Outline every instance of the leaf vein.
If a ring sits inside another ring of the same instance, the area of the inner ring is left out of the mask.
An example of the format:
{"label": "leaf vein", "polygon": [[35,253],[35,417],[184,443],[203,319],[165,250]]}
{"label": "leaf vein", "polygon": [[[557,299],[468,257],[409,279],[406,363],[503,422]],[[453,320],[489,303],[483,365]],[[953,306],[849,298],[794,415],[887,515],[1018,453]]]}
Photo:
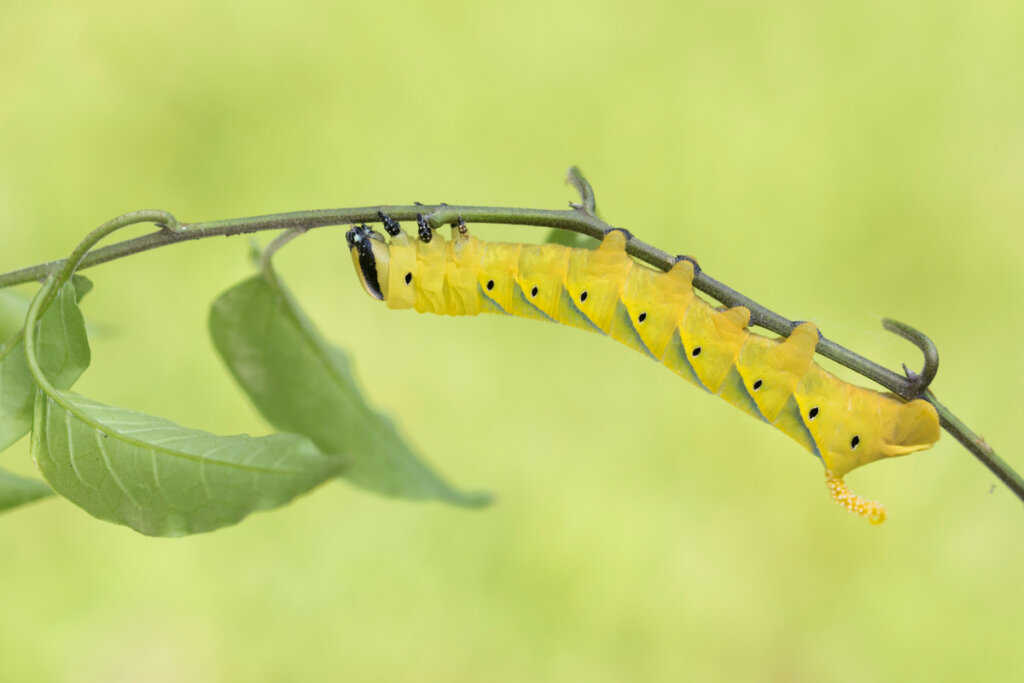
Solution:
{"label": "leaf vein", "polygon": [[[65,430],[65,435],[68,445],[68,461],[75,476],[86,487],[93,490],[97,490],[97,487],[89,483],[82,475],[78,467],[77,458],[77,452],[75,446],[75,441],[73,437],[72,430],[71,416],[69,412],[65,410],[63,411]],[[51,460],[55,460],[52,453],[52,449],[47,449],[51,451]],[[47,421],[49,420],[49,416],[47,416]],[[49,404],[49,397],[47,401]]]}
{"label": "leaf vein", "polygon": [[110,457],[104,442],[105,437],[99,432],[95,430],[93,432],[96,444],[108,471],[115,484],[136,507],[141,507],[139,503],[127,488],[114,468]]}

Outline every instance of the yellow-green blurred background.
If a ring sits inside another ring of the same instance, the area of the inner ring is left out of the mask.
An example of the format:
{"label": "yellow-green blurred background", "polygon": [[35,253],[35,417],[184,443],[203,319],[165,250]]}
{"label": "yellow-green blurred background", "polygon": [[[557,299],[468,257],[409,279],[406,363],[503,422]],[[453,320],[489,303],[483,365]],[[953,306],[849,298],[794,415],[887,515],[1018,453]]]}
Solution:
{"label": "yellow-green blurred background", "polygon": [[[1020,401],[1024,228],[1024,9],[1019,2],[602,2],[142,3],[0,0],[0,271],[63,256],[93,226],[126,210],[162,207],[189,221],[293,210],[418,201],[560,208],[574,196],[561,181],[569,164],[579,164],[594,184],[603,216],[669,252],[695,254],[710,273],[792,318],[814,320],[830,336],[892,367],[921,362],[915,348],[881,331],[882,315],[904,320],[930,333],[943,355],[935,392],[1011,461],[1024,470]],[[381,499],[339,484],[221,532],[179,540],[154,540],[96,520],[62,500],[38,503],[0,518],[0,680],[22,681],[697,681],[1019,680],[1024,673],[1024,517],[1020,503],[948,436],[931,451],[864,469],[848,478],[854,490],[889,504],[890,521],[876,529],[829,502],[818,462],[789,441],[622,346],[566,328],[492,317],[449,319],[388,311],[364,295],[345,256],[342,228],[312,232],[280,255],[282,273],[327,336],[351,351],[370,397],[391,412],[426,457],[459,484],[495,490],[499,503],[482,513]],[[267,431],[214,356],[205,328],[208,302],[249,273],[246,237],[179,245],[90,270],[97,287],[84,303],[93,331],[94,365],[76,388],[90,396],[221,433]],[[0,456],[0,467],[31,472],[26,441]],[[487,237],[539,240],[538,229],[477,229]]]}

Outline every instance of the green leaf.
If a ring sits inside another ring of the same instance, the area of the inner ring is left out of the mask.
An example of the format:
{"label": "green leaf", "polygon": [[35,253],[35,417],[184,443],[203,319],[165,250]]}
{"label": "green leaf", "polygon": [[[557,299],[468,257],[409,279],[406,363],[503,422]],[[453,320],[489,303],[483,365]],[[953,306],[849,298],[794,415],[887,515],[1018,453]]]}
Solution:
{"label": "green leaf", "polygon": [[572,248],[590,249],[594,249],[598,246],[599,242],[588,236],[580,233],[561,229],[553,229],[544,242],[558,244]]}
{"label": "green leaf", "polygon": [[8,290],[0,290],[0,338],[5,340],[19,332],[23,327],[30,300],[16,292]]}
{"label": "green leaf", "polygon": [[0,469],[0,512],[52,495],[53,491],[48,486],[36,480],[19,476]]}
{"label": "green leaf", "polygon": [[[32,451],[37,467],[54,490],[99,518],[127,525],[145,534],[173,536],[212,530],[238,521],[253,511],[279,506],[337,474],[347,463],[341,458],[325,456],[311,441],[298,435],[248,436],[216,436],[136,412],[111,407],[52,386],[58,382],[68,385],[73,360],[88,362],[88,341],[73,289],[64,286],[34,329],[36,367],[33,371],[35,394]],[[46,296],[49,284],[36,297]]]}
{"label": "green leaf", "polygon": [[177,536],[208,531],[238,522],[252,511],[278,507],[336,475],[346,464],[343,458],[325,456],[311,441],[298,435],[280,434],[257,438],[246,435],[220,436],[183,427],[169,421],[128,410],[108,406],[70,392],[56,391],[49,395],[40,390],[36,405],[32,450],[38,468],[54,490],[98,518],[128,526],[150,536]]}
{"label": "green leaf", "polygon": [[[63,287],[40,321],[38,335],[38,360],[43,372],[53,385],[59,389],[69,389],[89,365],[90,354],[83,317],[77,303],[92,286],[85,277],[76,276],[73,283]],[[3,297],[4,316],[0,316],[0,323],[10,324],[20,307],[20,322],[0,348],[0,451],[4,450],[25,435],[31,429],[36,385],[26,365],[22,331],[28,304],[15,295]]]}
{"label": "green leaf", "polygon": [[481,493],[464,493],[455,489],[420,461],[398,434],[391,421],[369,408],[355,383],[347,356],[340,350],[328,345],[276,278],[269,280],[260,274],[242,282],[222,294],[212,305],[209,324],[214,344],[230,370],[265,419],[277,429],[307,435],[325,453],[349,455],[353,466],[341,474],[353,484],[382,494],[415,499],[439,499],[456,505],[477,506],[488,503],[491,497]]}
{"label": "green leaf", "polygon": [[[0,289],[0,340],[6,340],[23,329],[26,316],[31,301],[31,297],[10,289]],[[84,276],[74,275],[73,283],[79,302],[92,288],[92,282]]]}

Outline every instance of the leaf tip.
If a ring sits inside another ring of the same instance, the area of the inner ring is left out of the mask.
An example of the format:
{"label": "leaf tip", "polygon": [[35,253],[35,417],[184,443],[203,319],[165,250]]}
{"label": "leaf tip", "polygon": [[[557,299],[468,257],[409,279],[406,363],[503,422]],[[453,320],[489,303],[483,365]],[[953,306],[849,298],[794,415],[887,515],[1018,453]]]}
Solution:
{"label": "leaf tip", "polygon": [[494,494],[488,491],[472,491],[468,492],[459,492],[454,494],[449,498],[449,502],[468,509],[482,509],[490,506],[494,503],[496,498]]}

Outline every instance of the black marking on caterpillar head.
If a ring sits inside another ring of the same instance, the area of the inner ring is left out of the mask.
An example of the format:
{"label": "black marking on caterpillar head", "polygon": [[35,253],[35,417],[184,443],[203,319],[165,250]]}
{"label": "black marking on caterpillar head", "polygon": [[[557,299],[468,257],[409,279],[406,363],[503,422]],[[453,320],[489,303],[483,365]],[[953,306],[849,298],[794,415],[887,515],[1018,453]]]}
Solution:
{"label": "black marking on caterpillar head", "polygon": [[493,279],[489,279],[487,283],[486,284],[486,288],[488,291],[493,290],[494,286],[495,286],[495,282]]}
{"label": "black marking on caterpillar head", "polygon": [[755,392],[756,391],[760,389],[763,383],[761,379],[758,379],[753,383],[752,388]]}
{"label": "black marking on caterpillar head", "polygon": [[858,446],[860,442],[860,437],[856,434],[852,439],[850,443],[851,443],[851,450],[855,450]]}
{"label": "black marking on caterpillar head", "polygon": [[379,210],[377,214],[380,219],[387,234],[393,237],[397,236],[401,232],[400,223],[384,212]]}
{"label": "black marking on caterpillar head", "polygon": [[532,297],[536,297],[539,292],[538,286],[534,286],[531,291],[531,295]]}
{"label": "black marking on caterpillar head", "polygon": [[418,235],[419,239],[423,242],[428,244],[432,239],[433,233],[426,219],[422,214],[418,213],[417,215]]}
{"label": "black marking on caterpillar head", "polygon": [[700,355],[702,349],[699,345],[692,350],[691,354],[694,358]]}
{"label": "black marking on caterpillar head", "polygon": [[585,302],[588,296],[588,295],[587,291],[583,291],[580,295],[580,301],[581,303]]}
{"label": "black marking on caterpillar head", "polygon": [[355,226],[346,233],[346,238],[350,248],[355,249],[358,259],[358,263],[364,283],[371,295],[379,300],[383,300],[384,298],[379,282],[376,260],[371,243],[372,230],[366,223],[359,226]]}
{"label": "black marking on caterpillar head", "polygon": [[643,312],[639,314],[638,319],[638,323],[642,323],[646,320],[647,316],[646,312]]}
{"label": "black marking on caterpillar head", "polygon": [[808,414],[809,420],[813,420],[818,416],[819,412],[819,408],[817,406],[813,407],[812,407]]}
{"label": "black marking on caterpillar head", "polygon": [[678,263],[682,261],[688,261],[692,264],[694,271],[694,275],[698,274],[702,272],[702,270],[699,264],[695,258],[687,255],[677,255],[674,262]]}
{"label": "black marking on caterpillar head", "polygon": [[352,249],[357,247],[366,237],[366,225],[359,226],[353,225],[351,229],[346,232],[346,240],[349,248]]}

